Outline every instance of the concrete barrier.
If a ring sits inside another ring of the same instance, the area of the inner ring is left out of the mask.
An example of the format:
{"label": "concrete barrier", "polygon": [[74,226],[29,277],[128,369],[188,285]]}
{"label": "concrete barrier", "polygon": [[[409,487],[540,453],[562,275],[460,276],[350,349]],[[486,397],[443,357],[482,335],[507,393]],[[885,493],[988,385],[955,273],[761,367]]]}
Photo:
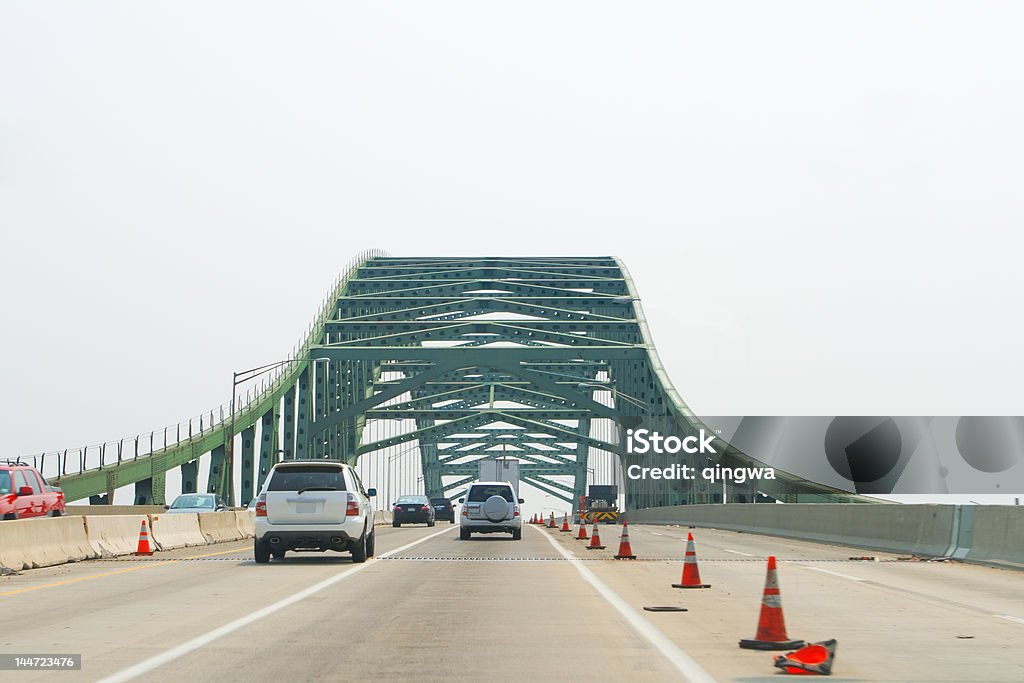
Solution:
{"label": "concrete barrier", "polygon": [[388,526],[392,524],[392,513],[389,511],[376,511],[374,514],[374,526]]}
{"label": "concrete barrier", "polygon": [[0,521],[0,567],[13,571],[49,566],[98,557],[87,538],[83,517],[67,517]]}
{"label": "concrete barrier", "polygon": [[681,524],[725,529],[884,551],[934,556],[944,556],[949,551],[954,532],[955,505],[940,505],[772,504],[730,504],[726,505],[686,505],[630,511],[626,516],[630,522],[654,524]]}
{"label": "concrete barrier", "polygon": [[150,526],[152,539],[156,542],[157,549],[162,550],[208,544],[207,540],[200,529],[198,514],[194,513],[180,513],[178,514],[170,514],[150,515]]}
{"label": "concrete barrier", "polygon": [[254,522],[255,512],[247,510],[236,510],[233,514],[235,515],[237,528],[242,538],[252,538],[255,534]]}
{"label": "concrete barrier", "polygon": [[202,513],[198,514],[200,530],[207,540],[212,543],[239,540],[244,537],[239,529],[234,511],[221,512]]}
{"label": "concrete barrier", "polygon": [[[961,506],[962,510],[958,547],[961,551],[966,547],[965,559],[975,562],[1019,569],[1024,569],[1024,506]],[[972,513],[973,520],[966,520],[968,510]]]}
{"label": "concrete barrier", "polygon": [[133,553],[137,550],[141,527],[143,519],[149,524],[148,515],[122,515],[118,516],[83,516],[86,533],[89,543],[99,557],[108,557]]}

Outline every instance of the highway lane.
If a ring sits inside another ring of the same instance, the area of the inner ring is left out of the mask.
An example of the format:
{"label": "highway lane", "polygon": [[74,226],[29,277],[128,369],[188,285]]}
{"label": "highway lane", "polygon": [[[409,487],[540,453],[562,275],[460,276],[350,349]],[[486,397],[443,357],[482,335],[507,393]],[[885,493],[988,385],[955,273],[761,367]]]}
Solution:
{"label": "highway lane", "polygon": [[[679,580],[686,528],[631,526],[636,562],[610,560],[617,543],[618,527],[602,526],[606,551],[587,552],[571,535],[529,527],[519,543],[497,535],[458,541],[456,527],[434,527],[378,528],[378,555],[405,548],[391,557],[354,566],[345,555],[290,555],[286,561],[255,566],[248,542],[162,552],[154,558],[88,562],[30,571],[0,579],[0,612],[12,627],[0,630],[0,652],[83,653],[83,671],[60,673],[61,680],[97,680],[122,672],[139,673],[139,680],[261,680],[282,677],[300,680],[453,680],[486,678],[552,680],[608,679],[669,681],[683,678],[671,659],[655,642],[660,632],[720,681],[777,681],[769,653],[739,650],[735,641],[754,636],[768,553],[779,556],[783,603],[790,637],[840,639],[834,679],[876,681],[1024,681],[1024,574],[952,563],[905,563],[880,553],[881,562],[849,562],[847,558],[865,551],[716,530],[694,529],[702,577],[711,589],[679,591],[668,585]],[[639,628],[579,571],[581,566],[648,626]],[[689,612],[657,614],[639,611],[645,605],[683,605]],[[11,680],[52,680],[56,673],[8,674]],[[551,541],[581,560],[569,563]],[[155,667],[144,663],[162,655]]]}

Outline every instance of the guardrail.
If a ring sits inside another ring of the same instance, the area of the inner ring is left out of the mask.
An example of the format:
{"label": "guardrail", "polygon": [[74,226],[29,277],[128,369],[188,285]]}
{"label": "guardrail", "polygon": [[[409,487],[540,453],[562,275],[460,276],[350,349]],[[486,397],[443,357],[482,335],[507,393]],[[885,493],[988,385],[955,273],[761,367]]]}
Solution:
{"label": "guardrail", "polygon": [[730,504],[726,505],[689,505],[635,510],[627,513],[628,522],[650,524],[675,524],[709,527],[869,549],[934,557],[947,557],[1014,569],[1024,569],[1024,506],[926,505],[913,504],[868,506],[856,504]]}

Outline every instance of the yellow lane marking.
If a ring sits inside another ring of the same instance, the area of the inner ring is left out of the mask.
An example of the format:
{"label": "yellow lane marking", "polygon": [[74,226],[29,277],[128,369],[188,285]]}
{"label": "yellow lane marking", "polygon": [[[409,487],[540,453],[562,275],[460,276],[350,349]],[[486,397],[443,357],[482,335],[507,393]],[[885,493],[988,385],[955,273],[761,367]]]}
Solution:
{"label": "yellow lane marking", "polygon": [[235,548],[235,549],[166,560],[166,561],[148,563],[144,565],[106,572],[98,574],[64,580],[0,593],[1,597],[24,593],[46,588],[54,587],[121,574],[134,571],[156,567],[188,560],[196,559],[238,552],[246,548]]}

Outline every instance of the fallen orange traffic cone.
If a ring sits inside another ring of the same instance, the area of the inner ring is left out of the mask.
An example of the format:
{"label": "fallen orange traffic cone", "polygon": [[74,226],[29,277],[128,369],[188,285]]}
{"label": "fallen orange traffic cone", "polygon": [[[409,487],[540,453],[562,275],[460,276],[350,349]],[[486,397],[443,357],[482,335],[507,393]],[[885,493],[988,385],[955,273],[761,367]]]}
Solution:
{"label": "fallen orange traffic cone", "polygon": [[776,560],[774,556],[769,556],[766,580],[757,631],[755,639],[749,640],[745,639],[739,641],[739,647],[748,649],[769,650],[781,650],[804,647],[804,640],[791,640],[787,637],[781,602],[781,595],[777,578]]}
{"label": "fallen orange traffic cone", "polygon": [[576,537],[575,536],[576,540],[587,540],[588,536],[586,530],[586,523],[581,519],[579,523],[579,526]]}
{"label": "fallen orange traffic cone", "polygon": [[671,585],[675,588],[709,588],[711,584],[702,584],[700,576],[697,561],[694,541],[692,533],[688,533],[687,545],[685,553],[683,571],[682,569],[681,583]]}
{"label": "fallen orange traffic cone", "polygon": [[635,561],[636,557],[632,552],[629,537],[628,526],[628,522],[624,521],[620,538],[620,542],[618,552],[614,557],[614,559],[631,559]]}
{"label": "fallen orange traffic cone", "polygon": [[784,669],[786,673],[795,674],[810,674],[827,675],[831,674],[837,643],[835,639],[817,642],[785,655],[776,657],[773,664],[779,668]]}
{"label": "fallen orange traffic cone", "polygon": [[567,514],[563,514],[563,521],[561,527],[560,532],[570,532],[571,530],[568,523],[568,519]]}
{"label": "fallen orange traffic cone", "polygon": [[598,526],[597,522],[595,521],[592,528],[590,543],[585,549],[590,550],[599,549],[597,550],[605,549],[606,546],[602,545],[600,540]]}
{"label": "fallen orange traffic cone", "polygon": [[143,518],[141,525],[137,548],[137,551],[133,554],[136,556],[152,556],[154,553],[151,546],[147,526],[147,521]]}

